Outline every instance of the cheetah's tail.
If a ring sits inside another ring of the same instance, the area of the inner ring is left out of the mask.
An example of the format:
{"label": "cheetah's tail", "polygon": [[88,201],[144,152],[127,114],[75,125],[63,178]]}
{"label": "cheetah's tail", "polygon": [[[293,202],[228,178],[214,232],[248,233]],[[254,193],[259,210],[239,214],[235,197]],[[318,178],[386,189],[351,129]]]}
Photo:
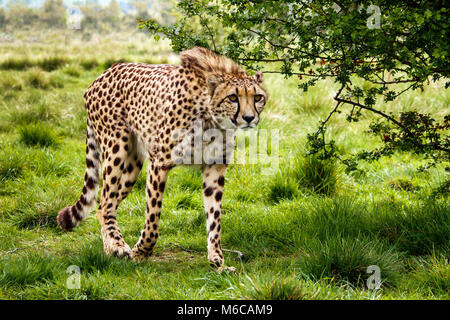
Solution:
{"label": "cheetah's tail", "polygon": [[72,206],[67,207],[58,212],[57,221],[60,227],[65,230],[70,230],[77,226],[81,221],[85,219],[91,210],[96,204],[96,199],[99,183],[100,165],[101,167],[100,156],[100,149],[92,127],[88,119],[87,127],[86,148],[86,167],[84,181],[84,186],[79,200]]}

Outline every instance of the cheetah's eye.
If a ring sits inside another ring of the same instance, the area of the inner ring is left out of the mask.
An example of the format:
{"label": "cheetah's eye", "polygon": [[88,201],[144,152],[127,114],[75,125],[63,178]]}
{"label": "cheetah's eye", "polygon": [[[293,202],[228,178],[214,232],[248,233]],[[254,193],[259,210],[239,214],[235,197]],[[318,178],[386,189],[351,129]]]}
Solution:
{"label": "cheetah's eye", "polygon": [[263,96],[259,94],[257,95],[255,95],[254,98],[255,102],[258,102],[262,100]]}
{"label": "cheetah's eye", "polygon": [[229,95],[228,97],[229,101],[233,102],[233,103],[238,101],[238,97],[234,94],[233,95]]}

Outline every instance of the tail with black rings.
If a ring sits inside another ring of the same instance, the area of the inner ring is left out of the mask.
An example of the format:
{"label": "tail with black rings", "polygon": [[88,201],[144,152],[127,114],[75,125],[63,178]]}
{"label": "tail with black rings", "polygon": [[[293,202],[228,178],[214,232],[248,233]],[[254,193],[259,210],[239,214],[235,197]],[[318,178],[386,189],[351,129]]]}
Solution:
{"label": "tail with black rings", "polygon": [[89,120],[88,119],[87,126],[86,149],[86,167],[84,179],[84,184],[81,196],[77,202],[72,206],[66,207],[59,212],[57,218],[58,225],[64,230],[71,230],[77,226],[85,219],[96,204],[96,199],[99,186],[99,181],[101,164],[100,157],[101,153],[99,144]]}

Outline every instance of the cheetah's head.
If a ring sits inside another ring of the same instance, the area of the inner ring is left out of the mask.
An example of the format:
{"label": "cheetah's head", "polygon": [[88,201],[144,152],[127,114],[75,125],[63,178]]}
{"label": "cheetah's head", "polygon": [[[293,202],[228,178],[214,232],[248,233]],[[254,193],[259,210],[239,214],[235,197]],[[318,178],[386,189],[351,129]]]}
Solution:
{"label": "cheetah's head", "polygon": [[224,76],[212,75],[207,79],[208,89],[211,96],[211,109],[215,117],[224,125],[231,123],[234,127],[242,129],[253,128],[257,125],[260,119],[260,115],[267,101],[268,96],[262,84],[263,76],[261,72],[257,72],[253,77],[248,76],[240,78],[226,75]]}
{"label": "cheetah's head", "polygon": [[209,104],[209,108],[211,115],[216,121],[221,128],[239,128],[244,129],[256,127],[260,119],[260,115],[268,99],[267,93],[263,86],[263,76],[262,72],[258,72],[253,76],[249,76],[244,70],[231,60],[225,57],[217,55],[212,51],[201,47],[197,47],[182,52],[181,55],[182,64],[194,68],[204,77],[207,91],[210,96]]}

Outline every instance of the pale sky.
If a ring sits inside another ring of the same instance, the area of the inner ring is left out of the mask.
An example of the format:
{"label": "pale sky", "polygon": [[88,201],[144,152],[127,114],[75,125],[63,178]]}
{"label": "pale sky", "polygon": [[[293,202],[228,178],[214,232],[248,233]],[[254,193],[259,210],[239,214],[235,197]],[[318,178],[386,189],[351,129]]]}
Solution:
{"label": "pale sky", "polygon": [[[45,0],[0,0],[0,6],[6,6],[11,3],[16,3],[27,4],[32,7],[41,7]],[[64,4],[69,5],[74,5],[79,4],[84,5],[88,3],[91,4],[98,4],[103,6],[107,5],[112,1],[110,0],[63,0]],[[121,2],[128,3],[132,1],[130,0],[115,0],[119,3]],[[154,2],[151,0],[147,0],[145,1],[149,3]]]}

